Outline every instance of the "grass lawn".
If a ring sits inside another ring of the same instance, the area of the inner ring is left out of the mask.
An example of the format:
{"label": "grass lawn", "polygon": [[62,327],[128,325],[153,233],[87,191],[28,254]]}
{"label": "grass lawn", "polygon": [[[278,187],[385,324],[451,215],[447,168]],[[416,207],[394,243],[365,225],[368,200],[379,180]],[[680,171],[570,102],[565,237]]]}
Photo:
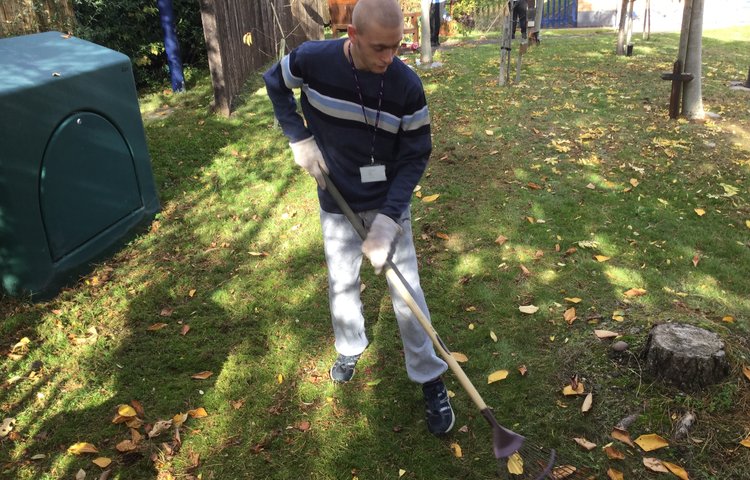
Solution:
{"label": "grass lawn", "polygon": [[[434,138],[433,158],[413,202],[414,229],[424,287],[437,331],[452,350],[466,355],[465,370],[501,423],[538,443],[558,449],[565,462],[605,479],[610,468],[630,479],[670,477],[645,470],[643,457],[655,457],[683,467],[693,479],[750,479],[750,448],[739,443],[750,435],[750,94],[726,86],[747,76],[750,27],[704,32],[703,106],[720,117],[699,123],[668,119],[669,83],[659,79],[676,58],[678,34],[654,34],[648,43],[637,38],[633,57],[614,56],[615,33],[595,30],[548,30],[524,58],[521,83],[501,88],[497,84],[499,49],[496,42],[457,41],[436,53],[442,67],[420,71],[431,108]],[[458,419],[447,438],[434,438],[426,431],[420,388],[406,378],[399,338],[384,279],[363,268],[365,310],[371,342],[350,385],[332,386],[327,371],[335,356],[328,310],[327,285],[314,182],[294,165],[285,139],[276,127],[259,76],[249,80],[240,109],[229,120],[209,114],[210,82],[204,75],[184,95],[151,94],[140,99],[162,210],[151,227],[85,278],[50,301],[35,303],[9,298],[0,299],[0,419],[16,422],[0,441],[0,477],[12,479],[73,479],[80,469],[97,479],[103,470],[91,461],[106,456],[110,479],[187,478],[220,479],[496,479],[490,429],[453,376],[446,374]],[[731,368],[728,378],[700,392],[684,393],[649,376],[639,355],[652,325],[669,321],[686,322],[716,332],[724,341]],[[629,435],[659,434],[670,446],[649,453],[611,438],[614,425],[633,414]],[[594,400],[590,412],[581,412],[584,396],[564,396],[561,391],[576,375]],[[619,354],[592,333],[596,329],[616,331],[630,348]],[[687,439],[673,440],[673,427],[687,411],[697,418]],[[142,422],[114,423],[120,405],[131,405]],[[185,422],[149,439],[145,434],[160,421],[181,422]],[[93,443],[99,453],[68,454],[76,442]],[[510,372],[506,380],[487,385],[487,375],[504,368]],[[602,448],[611,442],[624,458],[611,460]],[[578,436],[598,445],[588,452],[573,441]],[[522,305],[539,307],[533,315],[518,311]],[[628,296],[630,289],[645,289],[645,295]]]}

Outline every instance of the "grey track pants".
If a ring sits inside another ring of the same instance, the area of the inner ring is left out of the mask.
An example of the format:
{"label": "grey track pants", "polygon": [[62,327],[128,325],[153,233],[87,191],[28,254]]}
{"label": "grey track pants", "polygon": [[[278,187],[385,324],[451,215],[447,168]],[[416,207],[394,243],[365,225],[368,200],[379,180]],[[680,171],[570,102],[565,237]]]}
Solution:
{"label": "grey track pants", "polygon": [[[343,214],[333,214],[321,210],[320,214],[329,282],[329,299],[335,342],[336,352],[345,355],[356,355],[362,353],[368,345],[360,293],[360,268],[364,257],[361,250],[362,240]],[[407,374],[412,381],[423,383],[436,378],[447,370],[447,365],[435,352],[432,342],[407,305],[389,284],[390,293],[404,348]],[[416,255],[412,234],[410,212],[406,210],[399,222],[404,232],[395,240],[391,259],[414,291],[416,301],[429,319],[429,313],[419,281]],[[358,214],[368,229],[378,211],[368,211]]]}

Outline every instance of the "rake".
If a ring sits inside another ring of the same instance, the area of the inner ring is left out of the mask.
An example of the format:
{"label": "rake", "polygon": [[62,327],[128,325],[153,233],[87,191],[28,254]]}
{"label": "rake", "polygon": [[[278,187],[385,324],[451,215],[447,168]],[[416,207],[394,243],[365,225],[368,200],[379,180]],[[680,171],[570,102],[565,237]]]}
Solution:
{"label": "rake", "polygon": [[[435,348],[454,374],[492,429],[494,454],[498,462],[498,468],[500,475],[510,479],[572,479],[577,475],[575,467],[563,466],[555,468],[556,454],[555,449],[545,449],[534,445],[526,441],[525,437],[500,425],[492,412],[432,326],[429,320],[414,299],[414,291],[389,257],[384,268],[386,278],[406,303],[432,341]],[[327,189],[363,241],[368,233],[362,221],[351,209],[327,174],[322,172]]]}

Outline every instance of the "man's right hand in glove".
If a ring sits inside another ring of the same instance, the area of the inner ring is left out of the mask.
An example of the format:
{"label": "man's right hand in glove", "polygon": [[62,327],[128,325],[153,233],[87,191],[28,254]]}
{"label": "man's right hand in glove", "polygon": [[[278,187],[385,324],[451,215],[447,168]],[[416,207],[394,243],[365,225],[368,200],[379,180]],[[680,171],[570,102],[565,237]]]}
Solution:
{"label": "man's right hand in glove", "polygon": [[321,172],[330,173],[321,152],[313,136],[306,139],[296,142],[290,143],[294,158],[295,163],[306,170],[310,175],[314,177],[318,184],[322,189],[326,188],[325,182]]}
{"label": "man's right hand in glove", "polygon": [[376,274],[380,274],[387,261],[393,243],[397,236],[402,233],[402,227],[389,217],[383,214],[377,214],[362,245],[362,251],[372,264],[375,270]]}

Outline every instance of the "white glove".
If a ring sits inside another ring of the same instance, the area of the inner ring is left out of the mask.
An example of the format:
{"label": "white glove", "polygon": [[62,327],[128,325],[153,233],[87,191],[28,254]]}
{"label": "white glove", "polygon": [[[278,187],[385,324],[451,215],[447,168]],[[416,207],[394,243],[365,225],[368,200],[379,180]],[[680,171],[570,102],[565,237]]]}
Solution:
{"label": "white glove", "polygon": [[306,170],[317,182],[322,189],[326,188],[324,180],[321,171],[328,175],[329,171],[321,152],[313,136],[297,142],[290,143],[294,158],[295,163]]}
{"label": "white glove", "polygon": [[369,259],[375,270],[376,274],[380,274],[388,258],[392,244],[398,235],[402,233],[402,227],[389,217],[383,214],[377,214],[369,230],[366,238],[362,245],[362,252]]}

